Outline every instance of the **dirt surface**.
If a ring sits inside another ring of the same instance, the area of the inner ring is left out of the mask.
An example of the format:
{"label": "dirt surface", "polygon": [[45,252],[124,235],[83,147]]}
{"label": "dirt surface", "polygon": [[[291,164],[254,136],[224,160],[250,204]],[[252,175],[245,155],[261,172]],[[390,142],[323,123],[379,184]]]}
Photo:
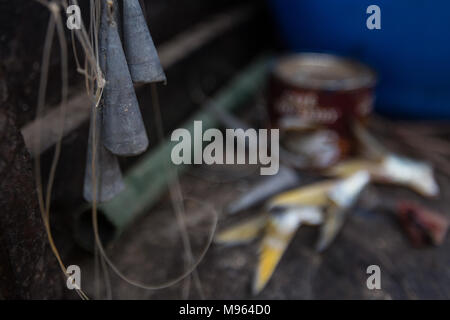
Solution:
{"label": "dirt surface", "polygon": [[[319,233],[318,227],[300,227],[265,289],[257,296],[252,295],[251,288],[257,261],[259,244],[257,240],[249,244],[229,247],[212,244],[196,271],[201,283],[201,291],[192,277],[166,289],[158,290],[144,290],[128,284],[110,271],[108,282],[95,266],[93,255],[79,255],[72,262],[80,263],[83,271],[83,286],[92,297],[120,299],[348,299],[450,299],[450,239],[448,235],[441,247],[414,248],[393,213],[393,206],[400,200],[411,200],[440,212],[450,219],[450,177],[440,166],[435,166],[435,175],[440,188],[440,195],[434,199],[426,199],[407,189],[399,187],[373,184],[364,190],[337,238],[325,252],[317,253],[314,249]],[[120,270],[131,279],[152,285],[160,284],[181,274],[187,267],[187,261],[174,211],[171,205],[169,194],[165,194],[157,206],[139,218],[108,249],[108,254]],[[224,213],[224,209],[230,202],[248,191],[261,180],[257,166],[194,166],[179,179],[185,200],[187,228],[196,260],[204,249],[211,231],[214,212],[218,213],[218,231],[262,211],[264,207],[260,206],[233,216]],[[426,159],[392,133],[398,126],[384,119],[373,118],[371,130],[389,149],[401,154],[421,159]],[[366,272],[369,265],[378,265],[381,270],[381,290],[368,290],[366,283],[368,276]],[[265,117],[255,110],[255,104],[240,115],[243,119],[257,127],[263,125]],[[301,175],[301,184],[307,184],[318,178],[314,173],[306,172]],[[256,99],[258,109],[262,99]],[[108,292],[105,282],[112,288]]]}
{"label": "dirt surface", "polygon": [[[267,286],[260,295],[253,297],[250,290],[257,259],[258,241],[235,247],[211,246],[197,271],[201,281],[202,293],[197,290],[194,282],[185,281],[166,289],[154,291],[143,290],[132,286],[111,274],[112,299],[178,299],[183,298],[198,299],[204,297],[210,299],[427,299],[435,298],[440,299],[450,298],[450,240],[448,236],[443,246],[415,250],[393,216],[385,209],[376,209],[379,203],[394,203],[396,199],[413,199],[445,212],[449,217],[448,202],[450,190],[449,179],[443,176],[437,176],[443,192],[438,200],[426,201],[408,190],[394,187],[372,186],[365,190],[352,214],[348,219],[342,231],[329,249],[320,255],[314,249],[319,229],[312,227],[300,228]],[[186,261],[176,219],[167,196],[159,206],[136,221],[108,251],[114,262],[129,278],[151,284],[157,284],[181,274]],[[180,179],[185,197],[197,200],[186,200],[186,211],[189,233],[196,258],[204,248],[211,228],[213,207],[220,216],[219,229],[261,210],[260,208],[231,217],[224,214],[222,210],[228,202],[251,188],[260,178],[254,168],[221,167],[219,172],[215,168],[198,167],[193,169]],[[91,258],[83,267],[83,285],[92,296],[106,297],[103,284],[94,281],[94,264]],[[381,267],[381,290],[368,290],[366,286],[366,268],[373,263]]]}

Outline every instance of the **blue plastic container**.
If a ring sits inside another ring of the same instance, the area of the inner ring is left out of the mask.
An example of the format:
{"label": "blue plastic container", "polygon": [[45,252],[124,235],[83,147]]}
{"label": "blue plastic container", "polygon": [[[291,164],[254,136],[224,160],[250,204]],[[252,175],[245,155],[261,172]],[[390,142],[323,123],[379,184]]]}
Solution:
{"label": "blue plastic container", "polygon": [[[278,0],[268,0],[281,32],[281,36],[290,50],[301,51],[329,52],[355,58],[373,67],[379,73],[379,85],[377,91],[377,110],[387,115],[414,118],[450,118],[450,0]],[[377,4],[381,10],[381,30],[369,30],[366,26],[366,21],[369,16],[366,12],[367,6]]]}

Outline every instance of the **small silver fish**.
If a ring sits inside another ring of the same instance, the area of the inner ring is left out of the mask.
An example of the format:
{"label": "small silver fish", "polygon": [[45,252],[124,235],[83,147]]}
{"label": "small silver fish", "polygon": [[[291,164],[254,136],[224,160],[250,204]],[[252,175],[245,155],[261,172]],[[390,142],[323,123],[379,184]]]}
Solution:
{"label": "small silver fish", "polygon": [[265,231],[260,248],[259,260],[253,284],[253,294],[258,294],[267,284],[293,237],[298,229],[302,224],[313,225],[318,225],[323,222],[322,212],[319,207],[306,206],[304,207],[286,207],[279,213],[271,214],[266,226]]}
{"label": "small silver fish", "polygon": [[218,233],[214,238],[214,242],[218,244],[233,245],[247,243],[255,239],[261,234],[265,227],[269,218],[268,214],[264,213],[264,214],[248,219],[236,225],[230,227]]}
{"label": "small silver fish", "polygon": [[387,154],[379,161],[375,161],[363,159],[354,159],[345,161],[338,164],[326,171],[326,175],[341,177],[346,177],[360,170],[365,170],[369,172],[374,182],[393,184],[407,187],[426,197],[434,197],[438,195],[440,191],[434,176],[433,169],[429,164],[393,154]]}
{"label": "small silver fish", "polygon": [[363,189],[367,186],[370,181],[370,174],[366,171],[358,171],[349,177],[342,180],[333,187],[328,193],[328,197],[330,201],[329,205],[326,210],[325,215],[324,222],[321,227],[319,239],[315,249],[320,252],[324,251],[332,242],[334,240],[341,229],[344,223],[349,210],[355,203]]}

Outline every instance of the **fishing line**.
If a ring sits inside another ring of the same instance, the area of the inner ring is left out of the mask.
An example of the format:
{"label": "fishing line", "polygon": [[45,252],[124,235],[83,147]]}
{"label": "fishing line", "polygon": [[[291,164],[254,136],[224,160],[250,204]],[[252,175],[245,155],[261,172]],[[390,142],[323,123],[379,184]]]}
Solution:
{"label": "fishing line", "polygon": [[[212,207],[212,211],[214,218],[214,223],[206,246],[201,253],[199,259],[186,271],[181,275],[171,280],[155,285],[149,285],[130,279],[122,273],[106,254],[100,239],[98,229],[98,218],[95,180],[95,165],[94,161],[96,154],[95,150],[93,150],[92,166],[94,183],[93,192],[92,220],[96,245],[97,245],[100,253],[111,268],[121,279],[130,284],[143,289],[152,290],[167,288],[179,282],[187,277],[192,273],[194,273],[194,280],[196,280],[198,289],[201,295],[203,295],[203,291],[200,284],[199,279],[195,277],[195,272],[197,267],[203,259],[213,240],[218,219],[218,215]],[[177,186],[176,181],[175,184],[170,184],[169,188],[173,205],[179,221],[180,225],[185,227],[183,212],[184,212],[184,208],[179,204],[183,202],[183,197],[180,191],[180,186],[174,188],[173,185]],[[159,108],[159,102],[156,94],[156,87],[152,84],[152,97],[154,102],[155,112],[157,115],[158,132],[160,140],[163,140],[163,134],[162,121]],[[193,260],[192,256],[192,252],[190,248],[190,242],[186,232],[183,233],[183,228],[181,228],[182,232],[182,239],[191,261]],[[175,176],[175,181],[179,177]],[[167,172],[168,176],[171,172]],[[181,213],[181,216],[177,214]],[[94,112],[94,117],[96,116]]]}
{"label": "fishing line", "polygon": [[[95,54],[95,60],[98,61],[98,32],[100,21],[100,2],[91,0],[90,3],[90,14],[91,18],[89,35],[94,54]],[[95,94],[96,99],[94,107],[94,114],[96,114],[95,110],[98,108],[103,92],[105,81],[98,65],[98,63],[93,71],[95,71],[96,86],[92,83],[92,88],[96,87],[99,90],[95,93],[90,91],[88,87],[89,96],[94,96]],[[96,261],[97,264],[99,259],[102,272],[106,293],[106,299],[112,299],[112,288],[107,267],[103,256],[98,254],[98,249],[95,245]],[[96,186],[97,180],[95,173],[96,168],[95,155],[92,160],[93,172],[94,174],[92,178],[93,180],[92,186]],[[98,280],[99,273],[97,271],[94,276],[95,280]],[[95,133],[94,136],[92,148],[95,149]],[[94,122],[93,128],[95,131],[96,122]],[[92,153],[93,154],[97,153],[94,149]],[[100,297],[99,291],[98,293],[97,297]]]}
{"label": "fishing line", "polygon": [[[211,231],[209,235],[207,243],[205,247],[201,252],[199,258],[184,272],[179,276],[167,281],[163,282],[160,284],[146,284],[129,278],[120,271],[114,263],[110,260],[105,251],[99,235],[98,226],[98,217],[96,195],[96,187],[94,186],[92,209],[92,219],[95,241],[101,255],[102,255],[109,266],[122,280],[136,287],[148,290],[155,290],[162,289],[173,286],[183,280],[190,275],[195,272],[198,266],[203,260],[213,241],[218,221],[218,215],[214,208],[208,204],[210,209],[206,211],[213,213],[213,221]],[[177,196],[179,200],[179,193],[180,189],[175,190],[169,186],[169,190],[172,190],[171,195],[171,199],[173,196],[172,205],[176,208],[175,212],[180,212],[179,205],[179,201],[176,201]],[[156,103],[156,107],[159,105],[157,99],[158,99],[157,95],[153,95]],[[157,119],[160,118],[159,108],[156,108]],[[162,127],[162,123],[160,123],[158,131],[161,132]],[[201,286],[197,284],[200,290]],[[95,150],[93,153],[95,158]],[[93,177],[95,177],[95,173],[93,173]],[[202,295],[202,291],[198,292]],[[183,199],[182,194],[180,199]],[[156,88],[152,89],[156,91]],[[95,124],[95,118],[93,123]],[[169,175],[171,172],[167,172]],[[94,117],[96,116],[94,112]]]}
{"label": "fishing line", "polygon": [[[50,226],[50,211],[51,193],[59,157],[61,152],[62,138],[64,130],[65,106],[67,102],[68,80],[67,48],[58,3],[41,0],[34,0],[48,8],[51,13],[45,40],[38,97],[37,118],[42,116],[45,103],[45,95],[47,86],[50,55],[55,28],[57,30],[62,60],[62,87],[61,91],[62,101],[60,116],[62,121],[58,136],[58,140],[52,161],[46,195],[44,199],[40,169],[41,164],[39,154],[35,159],[35,171],[38,193],[39,206],[49,242],[52,250],[65,277],[69,278],[64,264],[54,242]],[[211,233],[209,235],[207,244],[196,261],[181,275],[171,280],[155,285],[146,285],[130,279],[123,275],[107,256],[100,239],[98,231],[96,191],[96,178],[95,172],[96,166],[94,160],[97,153],[93,149],[93,167],[94,199],[92,208],[94,233],[101,259],[101,264],[105,271],[105,277],[109,278],[105,265],[105,261],[117,275],[123,280],[134,286],[150,290],[160,289],[169,287],[181,281],[193,273],[195,279],[196,269],[203,259],[213,240],[218,220],[218,215],[212,206],[208,211],[212,212],[214,217]],[[72,40],[74,33],[85,52],[85,68],[81,69],[75,45],[73,48],[77,63],[77,71],[84,75],[86,88],[89,93],[95,88],[90,81],[97,81],[94,97],[95,109],[99,104],[103,93],[104,79],[98,65],[98,26],[98,15],[88,36],[83,24],[80,32],[72,33]],[[178,179],[175,183],[170,186],[172,202],[178,217],[179,224],[185,228],[184,209],[182,205],[183,198]],[[189,257],[193,261],[189,238],[182,228],[182,238]],[[79,288],[75,288],[80,298],[87,300],[88,296]],[[99,1],[91,2],[91,10],[98,13]],[[105,279],[107,296],[111,297],[111,289],[109,281]],[[200,294],[204,295],[198,277],[196,281]],[[41,143],[41,135],[37,134],[38,148]],[[67,0],[61,5],[67,7]],[[96,5],[97,10],[92,9]],[[76,0],[72,1],[77,4]]]}
{"label": "fishing line", "polygon": [[[183,244],[188,256],[189,263],[193,262],[192,250],[190,241],[186,226],[185,215],[185,209],[183,205],[183,194],[182,194],[180,182],[177,169],[173,170],[165,163],[165,171],[168,176],[171,172],[173,175],[173,179],[168,180],[174,182],[169,184],[169,188],[171,200],[181,232]],[[164,143],[164,131],[160,106],[158,93],[156,84],[152,83],[151,88],[152,104],[154,112],[156,116],[156,123],[159,143]],[[202,298],[203,298],[203,291],[198,273],[195,271],[193,275],[194,277],[194,282]]]}
{"label": "fishing line", "polygon": [[[213,226],[209,235],[208,239],[207,244],[200,254],[199,257],[191,267],[179,276],[167,281],[160,284],[153,284],[153,285],[141,283],[141,282],[130,279],[121,272],[116,266],[109,258],[106,254],[103,246],[99,237],[97,219],[97,206],[93,204],[93,208],[92,208],[95,239],[99,249],[100,254],[104,256],[105,260],[113,271],[123,280],[128,283],[139,288],[150,290],[157,290],[166,288],[174,285],[181,281],[194,272],[200,263],[201,263],[213,241],[218,219],[218,215],[214,208],[210,205],[208,212],[212,212],[214,216]],[[196,199],[189,199],[192,200]]]}
{"label": "fishing line", "polygon": [[[55,2],[51,2],[40,0],[35,0],[48,8],[51,14],[46,36],[41,73],[39,93],[38,97],[37,118],[41,117],[43,113],[43,107],[45,103],[45,94],[47,86],[49,62],[55,26],[57,30],[60,48],[62,71],[62,88],[61,94],[62,100],[60,118],[61,125],[50,171],[45,204],[43,195],[42,184],[40,169],[40,159],[39,154],[35,159],[35,172],[37,184],[39,205],[42,216],[51,248],[66,278],[68,278],[64,264],[56,247],[51,233],[50,222],[50,207],[51,193],[57,166],[61,150],[62,138],[64,130],[65,116],[68,88],[68,79],[67,72],[68,68],[67,59],[67,49],[59,7]],[[77,33],[78,38],[84,49],[86,56],[86,71],[89,65],[89,59],[91,63],[97,61],[92,58],[92,48],[86,40],[86,31],[82,25],[81,34]],[[75,289],[82,299],[88,299],[87,295],[79,288]],[[86,79],[86,88],[90,91],[88,72],[84,72]],[[102,90],[96,94],[98,99],[95,105],[98,105]],[[41,140],[40,134],[37,135],[38,146],[40,146]],[[94,64],[95,68],[91,68],[97,75],[98,67]],[[67,2],[63,1],[63,7],[68,7]],[[78,1],[74,0],[75,4]],[[41,132],[39,127],[39,133]]]}
{"label": "fishing line", "polygon": [[95,297],[99,299],[100,297],[100,292],[99,269],[99,258],[98,247],[96,246],[94,246],[94,287]]}
{"label": "fishing line", "polygon": [[[46,202],[44,202],[44,198],[42,186],[42,179],[40,171],[40,158],[39,153],[35,158],[35,175],[37,188],[39,207],[46,231],[50,246],[66,279],[69,279],[66,269],[52,236],[50,224],[50,205],[51,191],[58,158],[60,154],[62,135],[64,126],[65,106],[67,99],[67,57],[65,37],[63,32],[60,14],[58,5],[54,2],[50,2],[39,0],[35,0],[48,8],[50,12],[50,18],[45,38],[38,95],[37,113],[35,118],[41,118],[45,102],[45,98],[47,86],[49,63],[55,28],[57,29],[61,58],[62,58],[61,67],[62,84],[61,95],[62,102],[61,109],[62,124],[58,142],[52,162],[51,170],[49,176],[49,182],[47,188]],[[79,288],[74,288],[81,299],[88,299],[87,295]],[[38,128],[37,142],[38,149],[41,144],[41,128],[39,123]]]}

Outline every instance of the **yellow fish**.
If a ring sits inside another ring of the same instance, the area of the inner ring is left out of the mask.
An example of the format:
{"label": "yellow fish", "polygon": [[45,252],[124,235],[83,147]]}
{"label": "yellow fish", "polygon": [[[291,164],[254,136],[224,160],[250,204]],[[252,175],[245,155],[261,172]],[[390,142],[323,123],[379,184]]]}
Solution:
{"label": "yellow fish", "polygon": [[326,204],[328,200],[327,196],[327,192],[335,185],[338,180],[327,180],[325,181],[321,181],[316,183],[291,190],[280,194],[274,197],[269,201],[268,205],[269,209],[279,206],[283,207],[288,206],[321,206]]}
{"label": "yellow fish", "polygon": [[225,244],[232,245],[246,243],[251,241],[255,239],[263,230],[269,218],[268,214],[263,214],[249,219],[248,219],[241,223],[226,229],[215,236],[214,242],[218,244]]}
{"label": "yellow fish", "polygon": [[401,185],[407,187],[424,196],[429,197],[436,197],[439,193],[439,187],[434,177],[433,170],[429,164],[393,154],[388,154],[379,161],[374,161],[362,159],[354,159],[342,162],[338,164],[326,171],[327,175],[339,177],[347,177],[358,171],[364,170],[368,171],[375,182]]}
{"label": "yellow fish", "polygon": [[355,135],[361,146],[363,155],[371,160],[354,160],[339,164],[330,171],[340,176],[350,174],[353,169],[357,171],[364,169],[369,171],[376,182],[395,184],[407,187],[426,197],[433,197],[439,195],[439,187],[434,177],[433,169],[429,164],[397,155],[391,152],[379,143],[375,137],[365,128],[356,122],[353,127]]}
{"label": "yellow fish", "polygon": [[321,227],[319,239],[316,248],[316,250],[320,252],[326,249],[336,237],[343,225],[349,209],[356,201],[363,189],[367,186],[370,181],[370,174],[366,171],[358,171],[349,177],[341,180],[341,181],[331,188],[327,194],[329,201],[324,217],[324,222]]}
{"label": "yellow fish", "polygon": [[317,207],[306,206],[304,207],[286,207],[282,212],[273,214],[269,218],[262,241],[260,249],[259,261],[256,272],[253,284],[253,293],[258,294],[265,286],[270,278],[298,228],[303,224],[316,225],[322,223],[322,211]]}

